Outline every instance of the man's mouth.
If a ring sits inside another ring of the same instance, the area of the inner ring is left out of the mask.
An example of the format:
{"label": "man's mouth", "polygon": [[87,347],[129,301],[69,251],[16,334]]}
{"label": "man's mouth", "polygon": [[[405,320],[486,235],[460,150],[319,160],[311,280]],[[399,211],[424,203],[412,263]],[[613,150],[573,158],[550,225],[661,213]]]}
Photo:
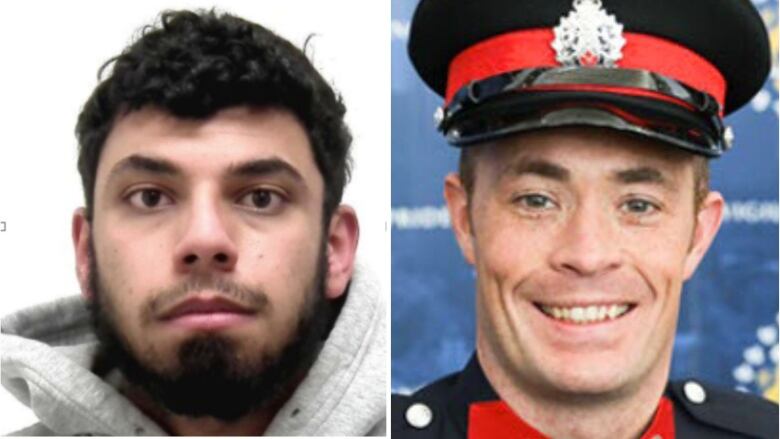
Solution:
{"label": "man's mouth", "polygon": [[555,306],[537,303],[533,304],[544,314],[556,320],[564,322],[582,325],[598,323],[618,319],[632,310],[636,306],[629,303],[619,303],[592,305],[576,306]]}
{"label": "man's mouth", "polygon": [[179,303],[171,308],[160,317],[162,321],[182,328],[204,330],[211,330],[222,329],[252,321],[257,311],[238,303],[222,297],[211,297],[195,296]]}
{"label": "man's mouth", "polygon": [[251,314],[253,311],[242,305],[222,298],[202,298],[196,297],[184,301],[175,306],[163,315],[163,319],[173,319],[187,315],[196,314],[231,313],[246,314]]}

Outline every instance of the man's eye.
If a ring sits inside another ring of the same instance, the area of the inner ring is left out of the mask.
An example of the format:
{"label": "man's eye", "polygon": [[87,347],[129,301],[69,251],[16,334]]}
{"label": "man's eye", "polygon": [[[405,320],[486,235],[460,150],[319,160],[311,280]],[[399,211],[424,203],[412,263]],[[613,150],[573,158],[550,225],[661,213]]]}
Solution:
{"label": "man's eye", "polygon": [[534,210],[544,210],[553,208],[555,205],[554,201],[549,197],[545,195],[539,194],[526,194],[515,198],[515,203],[519,204],[523,208]]}
{"label": "man's eye", "polygon": [[659,209],[654,203],[649,201],[641,199],[632,199],[625,202],[622,207],[626,212],[634,214],[646,214],[651,213]]}
{"label": "man's eye", "polygon": [[265,189],[256,189],[244,195],[239,199],[238,203],[243,206],[265,213],[273,213],[277,211],[282,207],[284,200],[282,196],[273,191]]}
{"label": "man's eye", "polygon": [[128,198],[129,201],[132,206],[143,209],[153,209],[172,204],[172,200],[160,190],[154,189],[141,189],[132,193]]}

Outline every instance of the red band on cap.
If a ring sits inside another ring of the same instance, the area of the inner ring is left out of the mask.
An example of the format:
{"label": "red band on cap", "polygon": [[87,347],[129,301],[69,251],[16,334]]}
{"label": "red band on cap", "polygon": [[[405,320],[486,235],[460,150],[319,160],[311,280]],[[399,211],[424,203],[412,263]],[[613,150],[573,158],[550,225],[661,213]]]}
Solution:
{"label": "red band on cap", "polygon": [[[530,29],[499,35],[467,48],[455,57],[450,64],[445,100],[448,104],[456,92],[462,87],[473,81],[478,81],[500,74],[528,68],[557,67],[561,65],[555,60],[556,54],[551,45],[554,38],[553,29]],[[668,40],[648,35],[625,32],[624,36],[626,43],[622,51],[624,57],[616,64],[621,68],[651,71],[676,80],[696,89],[709,94],[724,107],[726,88],[726,80],[717,68],[704,58],[687,48]]]}

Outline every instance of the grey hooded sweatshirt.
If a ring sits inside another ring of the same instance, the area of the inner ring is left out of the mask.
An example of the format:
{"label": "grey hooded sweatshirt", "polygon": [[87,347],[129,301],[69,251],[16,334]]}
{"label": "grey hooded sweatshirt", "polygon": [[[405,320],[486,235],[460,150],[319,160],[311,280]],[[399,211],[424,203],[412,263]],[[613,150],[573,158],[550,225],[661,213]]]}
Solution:
{"label": "grey hooded sweatshirt", "polygon": [[[81,435],[168,435],[163,429],[144,414],[109,383],[89,371],[97,341],[89,323],[89,314],[81,297],[69,297],[47,304],[27,309],[3,318],[0,345],[2,356],[2,385],[34,412],[40,422],[10,435],[58,435],[62,436]],[[386,325],[384,305],[378,282],[363,269],[357,266],[343,308],[321,352],[304,380],[278,412],[265,432],[269,436],[357,436],[385,434],[386,379]]]}

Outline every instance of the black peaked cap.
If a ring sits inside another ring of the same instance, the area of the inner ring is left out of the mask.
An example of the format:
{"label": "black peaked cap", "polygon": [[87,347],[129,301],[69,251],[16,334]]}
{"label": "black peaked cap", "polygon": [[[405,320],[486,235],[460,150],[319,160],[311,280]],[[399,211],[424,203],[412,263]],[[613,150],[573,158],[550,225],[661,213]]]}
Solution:
{"label": "black peaked cap", "polygon": [[[647,34],[673,41],[695,52],[713,64],[723,75],[728,85],[724,108],[726,115],[747,103],[764,84],[771,65],[768,35],[762,19],[749,0],[602,0],[604,8],[624,25],[624,32]],[[414,67],[428,86],[440,95],[445,94],[449,64],[456,55],[475,44],[500,34],[525,29],[557,27],[560,19],[572,10],[572,0],[422,0],[416,9],[411,26],[408,50]]]}

